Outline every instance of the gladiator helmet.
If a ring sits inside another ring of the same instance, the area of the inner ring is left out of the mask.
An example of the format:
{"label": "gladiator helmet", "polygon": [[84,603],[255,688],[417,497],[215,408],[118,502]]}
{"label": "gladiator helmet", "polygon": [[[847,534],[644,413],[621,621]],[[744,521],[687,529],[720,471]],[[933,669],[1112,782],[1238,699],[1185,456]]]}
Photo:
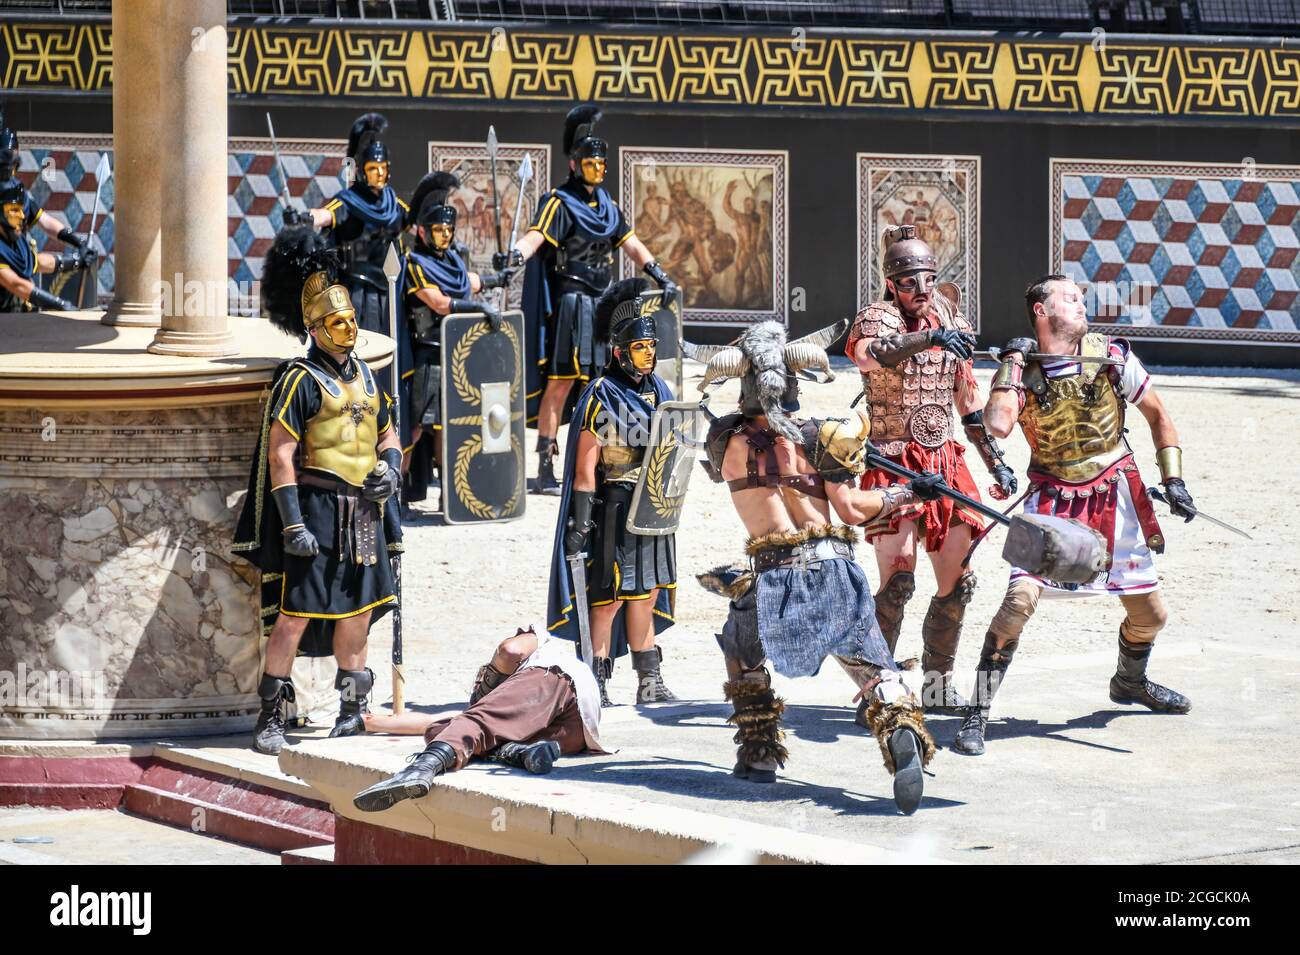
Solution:
{"label": "gladiator helmet", "polygon": [[[850,322],[846,319],[793,341],[787,341],[785,326],[772,320],[750,326],[733,345],[712,346],[683,343],[683,354],[707,364],[700,390],[705,392],[715,383],[732,378],[741,378],[740,411],[747,416],[765,415],[773,429],[791,441],[802,441],[800,428],[788,417],[788,413],[798,410],[798,382],[800,376],[827,382],[833,380],[826,348],[843,335]],[[825,376],[820,379],[815,376],[818,371]]]}
{"label": "gladiator helmet", "polygon": [[603,115],[599,107],[594,104],[581,104],[570,110],[565,119],[563,145],[564,153],[576,164],[573,175],[590,187],[602,184],[605,176],[608,145],[605,140],[594,135],[594,128]]}
{"label": "gladiator helmet", "polygon": [[355,310],[348,290],[338,282],[339,266],[336,249],[308,224],[284,229],[277,236],[265,259],[262,286],[262,310],[272,324],[301,341],[314,329],[321,328],[324,334],[315,340],[324,350],[345,355],[355,344],[357,332]]}
{"label": "gladiator helmet", "polygon": [[350,130],[346,154],[356,163],[357,178],[363,179],[372,190],[380,193],[388,183],[390,167],[388,150],[381,137],[388,125],[386,118],[380,113],[367,113],[357,119]]}
{"label": "gladiator helmet", "polygon": [[456,207],[449,202],[451,193],[460,186],[459,178],[445,171],[435,171],[424,176],[416,187],[409,204],[414,214],[414,223],[424,228],[428,236],[430,245],[438,252],[442,252],[452,245],[455,233],[457,213]]}
{"label": "gladiator helmet", "polygon": [[[916,236],[916,229],[912,224],[886,228],[882,236],[881,270],[884,279],[890,280],[921,272],[937,273],[937,258],[928,244]],[[892,299],[893,294],[886,285],[886,300]]]}
{"label": "gladiator helmet", "polygon": [[654,297],[644,295],[652,287],[646,279],[638,277],[614,283],[598,299],[595,306],[595,328],[598,335],[609,343],[613,361],[613,348],[619,349],[617,361],[621,369],[630,377],[636,378],[653,372],[657,364],[658,327],[654,317],[659,305]]}
{"label": "gladiator helmet", "polygon": [[7,181],[0,180],[0,212],[4,213],[0,219],[0,224],[6,227],[16,234],[20,233],[24,230],[26,223],[26,189],[18,179],[11,179]]}

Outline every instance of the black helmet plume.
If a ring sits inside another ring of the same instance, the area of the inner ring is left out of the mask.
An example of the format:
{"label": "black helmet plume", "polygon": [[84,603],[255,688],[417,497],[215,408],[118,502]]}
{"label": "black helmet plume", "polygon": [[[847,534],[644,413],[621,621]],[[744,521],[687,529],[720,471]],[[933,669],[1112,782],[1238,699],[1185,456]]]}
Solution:
{"label": "black helmet plume", "polygon": [[368,161],[384,161],[388,159],[386,147],[380,138],[388,126],[388,122],[382,114],[372,112],[364,114],[355,121],[349,134],[347,150],[347,155],[361,163]]}
{"label": "black helmet plume", "polygon": [[309,225],[289,226],[278,233],[264,261],[261,289],[262,312],[273,325],[303,341],[307,336],[302,309],[302,293],[307,277],[316,272],[325,271],[333,282],[337,280],[339,267],[336,249]]}
{"label": "black helmet plume", "polygon": [[600,144],[603,156],[604,142],[593,136],[595,127],[602,117],[601,109],[595,103],[579,104],[570,110],[565,119],[563,146],[565,155],[573,159],[582,158],[578,153],[581,153],[584,143]]}
{"label": "black helmet plume", "polygon": [[[417,185],[409,204],[414,216],[413,220],[415,224],[427,226],[437,221],[455,225],[455,207],[447,203],[451,193],[460,186],[460,180],[454,175],[444,171],[435,171],[424,176]],[[439,206],[450,210],[450,214],[438,214]]]}

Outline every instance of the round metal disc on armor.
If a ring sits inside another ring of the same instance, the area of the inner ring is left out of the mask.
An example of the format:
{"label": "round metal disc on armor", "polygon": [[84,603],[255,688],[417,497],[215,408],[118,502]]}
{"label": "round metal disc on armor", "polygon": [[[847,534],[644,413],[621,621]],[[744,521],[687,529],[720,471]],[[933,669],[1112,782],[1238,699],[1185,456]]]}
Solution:
{"label": "round metal disc on armor", "polygon": [[909,426],[913,439],[922,446],[928,448],[935,448],[944,444],[950,436],[951,420],[949,410],[945,406],[934,404],[927,404],[919,407],[912,414]]}

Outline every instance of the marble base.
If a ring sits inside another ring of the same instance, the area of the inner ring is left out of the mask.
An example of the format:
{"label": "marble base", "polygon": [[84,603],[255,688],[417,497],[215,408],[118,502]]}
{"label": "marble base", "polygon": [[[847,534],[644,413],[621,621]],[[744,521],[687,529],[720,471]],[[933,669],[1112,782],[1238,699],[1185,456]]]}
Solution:
{"label": "marble base", "polygon": [[[182,736],[243,731],[252,727],[258,708],[256,690],[264,654],[257,570],[229,551],[260,419],[258,403],[130,412],[104,410],[46,413],[0,408],[0,714],[0,736],[14,738],[125,738],[152,735]],[[294,671],[304,707],[323,719],[332,696],[333,661],[301,661]]]}

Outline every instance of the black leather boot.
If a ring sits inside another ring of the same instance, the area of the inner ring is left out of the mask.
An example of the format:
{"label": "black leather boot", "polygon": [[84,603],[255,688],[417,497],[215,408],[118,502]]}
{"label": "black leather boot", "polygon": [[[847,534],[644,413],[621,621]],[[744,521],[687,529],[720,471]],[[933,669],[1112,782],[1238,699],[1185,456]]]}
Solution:
{"label": "black leather boot", "polygon": [[1187,713],[1191,708],[1191,701],[1181,694],[1146,678],[1146,671],[1153,643],[1133,644],[1125,640],[1121,632],[1119,639],[1119,656],[1117,670],[1109,685],[1109,696],[1112,701],[1118,703],[1139,703],[1156,712]]}
{"label": "black leather boot", "polygon": [[613,667],[613,661],[605,657],[593,657],[593,670],[600,692],[601,707],[610,707],[614,705],[608,696],[606,686],[607,681],[612,677]]}
{"label": "black leather boot", "polygon": [[330,738],[364,734],[366,731],[363,714],[368,713],[368,695],[373,687],[374,679],[373,671],[367,668],[359,671],[339,670],[336,675],[335,686],[340,692],[340,710],[334,726],[328,734]]}
{"label": "black leather boot", "polygon": [[362,811],[371,812],[383,811],[403,800],[422,797],[428,794],[434,778],[455,767],[456,753],[447,742],[436,741],[431,743],[421,752],[409,758],[410,765],[392,776],[362,791],[354,797],[354,806]]}
{"label": "black leather boot", "polygon": [[661,673],[662,649],[657,646],[645,651],[631,651],[632,663],[639,682],[634,703],[638,704],[665,701],[674,701],[678,699],[664,683]]}
{"label": "black leather boot", "polygon": [[534,486],[534,493],[550,496],[561,496],[562,488],[555,475],[554,468],[554,459],[558,451],[558,444],[554,438],[546,437],[539,434],[537,448],[539,456],[538,477]]}
{"label": "black leather boot", "polygon": [[512,742],[502,743],[485,755],[495,760],[514,767],[524,769],[531,773],[540,775],[549,774],[555,761],[561,754],[559,742],[551,740],[528,744]]}
{"label": "black leather boot", "polygon": [[991,703],[1003,679],[1018,646],[1018,638],[1000,648],[996,646],[997,637],[991,632],[986,634],[985,641],[976,670],[976,678],[970,704],[964,712],[963,722],[956,736],[952,747],[955,752],[965,755],[982,755],[985,750],[985,739]]}
{"label": "black leather boot", "polygon": [[277,755],[285,744],[286,719],[284,709],[286,704],[295,701],[295,691],[290,679],[263,674],[258,689],[261,706],[254,732],[253,748],[259,752],[270,755]]}

